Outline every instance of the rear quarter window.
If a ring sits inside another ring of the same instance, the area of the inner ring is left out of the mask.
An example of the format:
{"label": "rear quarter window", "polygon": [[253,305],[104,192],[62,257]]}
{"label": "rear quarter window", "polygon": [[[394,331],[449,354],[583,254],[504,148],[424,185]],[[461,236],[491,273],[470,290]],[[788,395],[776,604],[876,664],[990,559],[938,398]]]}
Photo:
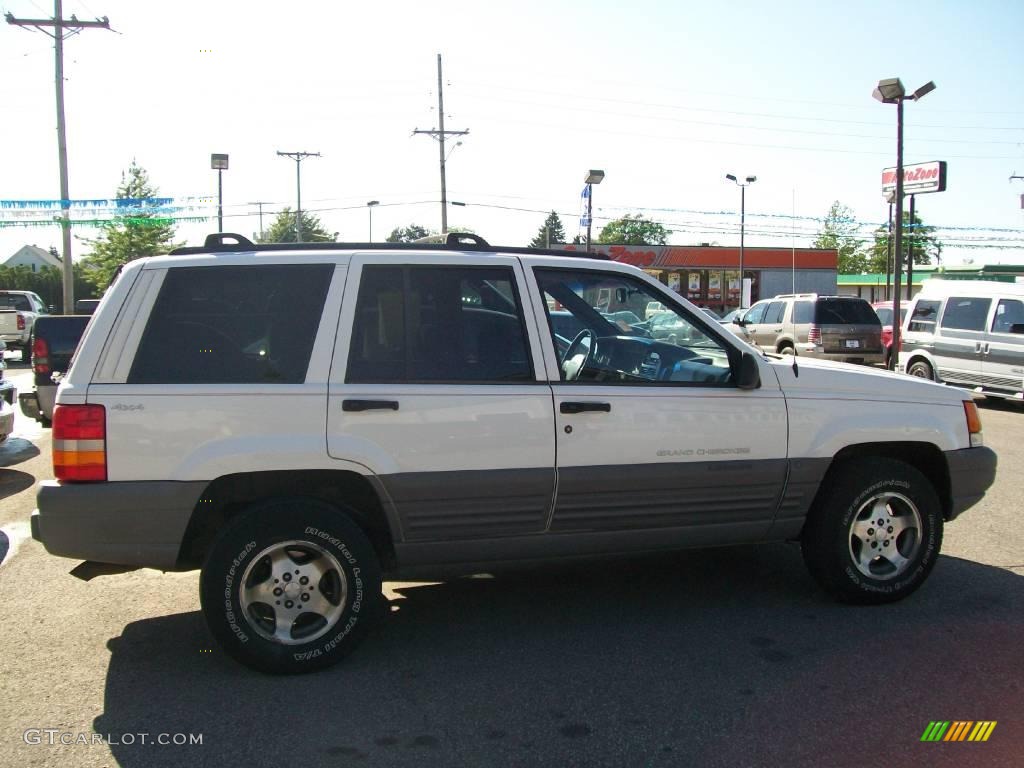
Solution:
{"label": "rear quarter window", "polygon": [[300,264],[177,268],[169,269],[144,331],[128,379],[128,383],[167,384],[268,383],[294,384],[304,382],[333,269],[333,264]]}

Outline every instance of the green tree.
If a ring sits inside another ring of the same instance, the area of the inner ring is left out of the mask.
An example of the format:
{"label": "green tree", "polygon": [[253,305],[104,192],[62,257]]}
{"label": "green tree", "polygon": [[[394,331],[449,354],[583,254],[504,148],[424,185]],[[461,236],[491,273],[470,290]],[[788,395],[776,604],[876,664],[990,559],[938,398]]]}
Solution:
{"label": "green tree", "polygon": [[406,227],[395,227],[386,239],[387,243],[407,243],[436,234],[431,230],[416,224],[411,224]]}
{"label": "green tree", "polygon": [[[295,218],[295,212],[287,206],[275,217],[270,226],[258,241],[262,243],[296,243]],[[330,233],[325,230],[320,220],[316,215],[303,211],[301,215],[301,222],[302,242],[308,243],[319,242],[337,242],[338,232]]]}
{"label": "green tree", "polygon": [[556,211],[552,210],[545,220],[538,233],[528,245],[532,248],[545,248],[549,244],[560,244],[566,242],[566,235],[561,221]]}
{"label": "green tree", "polygon": [[[909,211],[904,211],[903,235],[904,253],[913,246],[914,265],[924,265],[941,262],[943,244],[935,235],[935,228],[925,224],[915,211],[914,222],[911,223]],[[888,259],[888,232],[886,226],[879,226],[874,232],[874,240],[866,255],[867,267],[868,271],[881,273],[885,272]]]}
{"label": "green tree", "polygon": [[[173,242],[175,228],[173,219],[147,212],[144,208],[116,216],[110,221],[100,225],[101,233],[96,239],[82,239],[90,248],[90,252],[82,261],[86,276],[101,292],[109,285],[114,276],[124,264],[138,258],[167,253],[180,244]],[[133,160],[127,171],[122,173],[121,183],[115,197],[120,200],[152,198],[158,196],[158,189],[150,183],[147,172]]]}
{"label": "green tree", "polygon": [[671,232],[659,223],[645,218],[640,214],[634,216],[628,215],[610,222],[602,229],[598,237],[597,242],[604,244],[649,245],[665,245]]}
{"label": "green tree", "polygon": [[864,240],[858,236],[859,226],[851,209],[843,205],[837,200],[832,205],[824,221],[823,227],[812,244],[814,248],[836,249],[838,253],[838,273],[843,274],[861,274],[867,270],[867,255],[864,250]]}

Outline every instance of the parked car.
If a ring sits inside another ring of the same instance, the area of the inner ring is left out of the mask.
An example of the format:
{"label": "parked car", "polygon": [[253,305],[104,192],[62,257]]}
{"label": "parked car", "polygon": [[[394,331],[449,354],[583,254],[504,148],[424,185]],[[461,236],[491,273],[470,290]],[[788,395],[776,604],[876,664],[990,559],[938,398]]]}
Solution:
{"label": "parked car", "polygon": [[[200,568],[199,596],[212,636],[236,660],[268,672],[304,672],[332,665],[353,649],[385,612],[381,579],[438,567],[477,570],[483,562],[518,562],[797,539],[812,577],[838,600],[872,604],[899,600],[919,588],[938,561],[944,526],[981,498],[994,480],[996,457],[984,444],[978,410],[969,394],[888,372],[765,356],[743,344],[700,310],[636,267],[571,253],[490,246],[476,235],[452,235],[441,245],[254,244],[237,235],[217,234],[200,246],[130,261],[107,292],[58,391],[52,434],[54,479],[39,483],[31,533],[53,555],[109,564],[179,571]],[[653,301],[681,328],[675,343],[625,333],[598,311],[601,297],[638,315]],[[584,328],[562,352],[549,314],[559,305]]]}
{"label": "parked car", "polygon": [[645,306],[644,315],[645,320],[650,320],[656,315],[667,310],[665,306],[661,301],[651,301]]}
{"label": "parked car", "polygon": [[781,295],[755,303],[737,322],[745,330],[747,340],[765,351],[786,355],[796,355],[854,363],[880,363],[885,360],[881,339],[881,323],[868,302],[862,298],[849,296],[827,296],[809,293]]}
{"label": "parked car", "polygon": [[15,412],[13,407],[17,394],[15,385],[5,377],[6,364],[3,353],[7,347],[4,341],[0,340],[0,442],[6,441],[14,429]]}
{"label": "parked car", "polygon": [[898,360],[898,369],[913,376],[967,388],[991,397],[1024,401],[1024,285],[989,281],[932,280],[925,281],[919,294],[914,298],[901,331],[901,347]]}
{"label": "parked car", "polygon": [[87,315],[47,316],[38,318],[34,326],[31,359],[34,380],[33,391],[23,393],[18,397],[22,414],[39,421],[46,427],[50,427],[59,380],[66,372],[79,342],[91,318]]}
{"label": "parked car", "polygon": [[[885,350],[885,366],[889,366],[892,351],[893,331],[893,325],[892,321],[893,313],[893,305],[892,301],[873,302],[872,307],[876,313],[882,326],[881,335],[882,342]],[[900,311],[901,325],[906,316],[907,302],[901,302]]]}
{"label": "parked car", "polygon": [[21,349],[23,362],[27,362],[31,352],[30,343],[32,328],[37,317],[48,313],[48,309],[41,298],[33,292],[16,290],[0,290],[0,339],[6,343],[8,350]]}

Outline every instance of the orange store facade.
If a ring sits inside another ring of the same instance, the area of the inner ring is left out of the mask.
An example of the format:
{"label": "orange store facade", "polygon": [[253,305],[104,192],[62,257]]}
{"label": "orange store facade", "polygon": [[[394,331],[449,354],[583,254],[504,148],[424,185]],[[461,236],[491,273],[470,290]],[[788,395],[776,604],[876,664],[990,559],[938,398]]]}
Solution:
{"label": "orange store facade", "polygon": [[[614,260],[638,266],[693,303],[723,313],[738,307],[740,295],[739,266],[739,248],[714,246],[635,246],[595,244],[592,249]],[[751,282],[751,302],[785,293],[814,293],[833,295],[837,293],[837,253],[836,249],[746,247],[744,251],[744,274]],[[558,247],[573,251],[584,251],[586,246],[568,245]]]}

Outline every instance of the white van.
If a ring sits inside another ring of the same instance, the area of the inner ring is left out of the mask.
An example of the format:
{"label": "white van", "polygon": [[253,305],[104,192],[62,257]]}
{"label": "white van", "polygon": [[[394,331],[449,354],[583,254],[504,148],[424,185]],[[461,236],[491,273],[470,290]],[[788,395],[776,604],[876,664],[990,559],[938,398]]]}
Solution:
{"label": "white van", "polygon": [[925,281],[921,292],[914,299],[904,321],[899,359],[899,370],[915,376],[966,388],[993,397],[1024,401],[1024,284],[986,281],[934,280]]}

